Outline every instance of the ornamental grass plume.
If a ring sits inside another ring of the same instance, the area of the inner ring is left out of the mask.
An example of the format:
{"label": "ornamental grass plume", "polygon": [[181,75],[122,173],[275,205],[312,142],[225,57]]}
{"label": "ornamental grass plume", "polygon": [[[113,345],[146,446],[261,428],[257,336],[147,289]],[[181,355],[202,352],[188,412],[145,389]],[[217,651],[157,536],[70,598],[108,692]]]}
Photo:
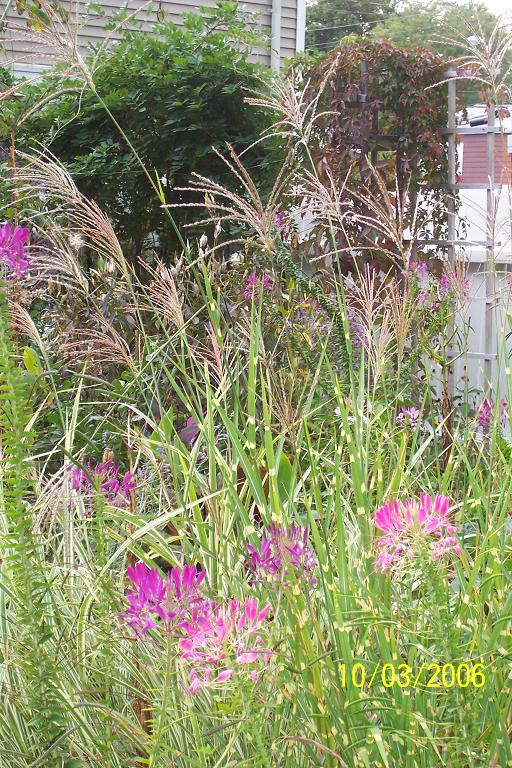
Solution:
{"label": "ornamental grass plume", "polygon": [[202,593],[200,588],[205,576],[205,570],[198,571],[195,566],[187,565],[172,568],[164,579],[157,568],[150,568],[143,562],[127,568],[127,574],[136,588],[127,594],[128,608],[119,615],[135,632],[138,637],[157,627],[157,621],[161,622],[167,632],[177,629],[184,620],[200,615],[202,610],[208,610],[211,604]]}
{"label": "ornamental grass plume", "polygon": [[183,622],[181,626],[187,636],[181,639],[179,643],[182,658],[189,668],[187,690],[191,693],[195,693],[202,689],[214,687],[227,682],[234,676],[255,681],[260,673],[266,668],[273,654],[268,642],[269,629],[266,620],[271,608],[270,604],[259,609],[256,599],[250,597],[242,603],[232,598],[229,603],[214,606],[208,614],[199,615],[189,622]]}
{"label": "ornamental grass plume", "polygon": [[449,520],[448,513],[451,499],[441,495],[433,497],[428,494],[422,494],[419,499],[409,499],[404,502],[396,500],[388,502],[375,512],[375,526],[386,534],[377,539],[375,567],[382,572],[395,571],[402,566],[426,554],[433,561],[438,560],[451,552],[460,556],[460,547],[456,538],[456,528]]}
{"label": "ornamental grass plume", "polygon": [[314,571],[318,564],[314,551],[308,544],[308,530],[295,525],[285,528],[280,526],[270,525],[268,532],[263,532],[261,545],[259,549],[251,545],[247,545],[250,557],[249,565],[258,580],[262,580],[263,576],[280,581],[286,581],[293,573],[298,578],[306,579],[309,584],[313,585],[317,582]]}
{"label": "ornamental grass plume", "polygon": [[[214,152],[241,184],[242,192],[238,194],[216,182],[194,172],[189,187],[175,187],[175,192],[194,193],[200,194],[200,201],[165,205],[161,207],[182,208],[207,208],[208,215],[193,224],[198,227],[227,222],[236,223],[253,231],[259,244],[267,253],[275,253],[277,242],[276,215],[280,213],[282,197],[288,187],[291,174],[290,157],[286,159],[277,175],[272,189],[264,203],[252,178],[231,145],[227,144],[229,158],[224,156],[214,147]],[[208,253],[213,254],[218,248],[224,248],[230,244],[244,244],[246,237],[239,236],[211,247]]]}
{"label": "ornamental grass plume", "polygon": [[7,275],[10,279],[23,277],[30,267],[30,264],[25,252],[25,248],[30,234],[28,229],[20,226],[12,226],[9,222],[5,222],[0,228],[0,259],[5,265],[7,269]]}

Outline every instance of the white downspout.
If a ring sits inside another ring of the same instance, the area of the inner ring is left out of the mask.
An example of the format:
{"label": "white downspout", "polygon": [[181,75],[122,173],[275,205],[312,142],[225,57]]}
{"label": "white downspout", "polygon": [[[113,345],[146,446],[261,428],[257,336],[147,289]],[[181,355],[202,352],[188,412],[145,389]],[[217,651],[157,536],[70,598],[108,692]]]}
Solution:
{"label": "white downspout", "polygon": [[306,15],[306,0],[297,0],[296,16],[296,52],[300,52],[304,51],[305,47]]}
{"label": "white downspout", "polygon": [[282,4],[282,0],[272,0],[271,17],[271,70],[279,70],[281,61],[281,32],[282,22],[281,18]]}

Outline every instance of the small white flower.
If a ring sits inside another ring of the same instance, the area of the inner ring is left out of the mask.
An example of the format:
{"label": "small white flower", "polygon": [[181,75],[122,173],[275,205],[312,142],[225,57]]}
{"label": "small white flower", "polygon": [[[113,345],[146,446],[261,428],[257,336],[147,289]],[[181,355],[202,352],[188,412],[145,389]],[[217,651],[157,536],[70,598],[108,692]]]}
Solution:
{"label": "small white flower", "polygon": [[70,245],[73,249],[78,250],[85,245],[85,241],[79,233],[72,232],[69,236],[68,240]]}

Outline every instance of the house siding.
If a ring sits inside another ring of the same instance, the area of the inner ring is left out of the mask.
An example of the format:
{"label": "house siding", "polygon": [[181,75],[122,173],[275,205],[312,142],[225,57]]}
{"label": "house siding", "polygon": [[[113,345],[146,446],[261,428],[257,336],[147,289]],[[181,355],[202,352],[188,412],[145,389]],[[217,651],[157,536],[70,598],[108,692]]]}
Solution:
{"label": "house siding", "polygon": [[[462,175],[459,181],[463,183],[480,184],[484,187],[488,184],[487,150],[487,135],[463,135],[459,137],[462,148]],[[506,135],[496,133],[495,138],[494,165],[494,183],[511,185],[512,175],[512,156],[509,152]]]}
{"label": "house siding", "polygon": [[[106,35],[104,25],[112,16],[122,8],[130,12],[138,10],[136,19],[137,25],[126,23],[128,28],[150,31],[160,8],[165,12],[174,23],[181,24],[184,13],[197,11],[201,7],[214,7],[217,0],[203,0],[199,3],[195,2],[176,2],[169,0],[156,1],[151,10],[140,0],[116,0],[105,0],[101,3],[104,13],[100,16],[91,15],[87,16],[85,12],[86,2],[81,0],[77,3],[63,0],[62,6],[71,13],[70,29],[74,31],[78,29],[77,39],[80,52],[83,56],[91,45],[99,45]],[[7,0],[0,0],[0,17],[4,22],[4,27],[0,31],[0,63],[11,64],[14,70],[21,74],[36,73],[51,63],[52,57],[39,43],[39,50],[34,50],[34,44],[23,38],[24,34],[20,29],[23,25],[23,19],[15,11],[14,2]],[[251,54],[251,59],[268,65],[271,61],[270,50],[270,40],[272,20],[272,0],[246,0],[238,5],[241,11],[257,15],[254,24],[262,36],[262,45]],[[293,55],[301,46],[300,33],[297,29],[297,21],[301,14],[296,5],[306,0],[281,0],[280,57],[281,61]],[[112,42],[119,38],[120,32],[108,39]]]}

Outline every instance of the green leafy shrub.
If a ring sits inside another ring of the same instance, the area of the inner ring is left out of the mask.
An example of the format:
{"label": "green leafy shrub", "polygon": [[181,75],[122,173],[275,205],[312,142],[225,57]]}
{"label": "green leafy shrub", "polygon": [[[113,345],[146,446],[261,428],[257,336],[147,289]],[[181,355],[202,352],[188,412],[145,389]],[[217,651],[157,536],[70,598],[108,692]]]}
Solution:
{"label": "green leafy shrub", "polygon": [[[18,106],[17,146],[19,150],[43,144],[70,170],[80,190],[97,201],[109,215],[130,258],[141,254],[146,238],[164,254],[176,246],[176,233],[163,213],[161,203],[134,153],[133,147],[155,183],[161,183],[168,204],[184,200],[173,188],[187,183],[194,170],[225,182],[227,176],[225,167],[211,149],[223,150],[227,140],[239,151],[247,149],[269,123],[269,116],[260,109],[246,105],[243,98],[260,86],[264,70],[248,61],[248,42],[254,42],[254,36],[237,14],[236,3],[221,3],[218,8],[202,14],[186,16],[182,28],[168,21],[157,22],[153,34],[126,32],[120,42],[100,52],[94,66],[92,53],[88,63],[93,68],[94,92],[76,80],[69,80],[53,71],[37,85],[24,89],[25,97]],[[258,145],[246,155],[247,162],[263,185],[272,172],[275,154],[268,142]],[[180,227],[194,219],[191,212],[183,208],[177,222]],[[127,142],[105,110],[105,105],[121,126],[132,147]],[[47,99],[39,110],[37,104]]]}

